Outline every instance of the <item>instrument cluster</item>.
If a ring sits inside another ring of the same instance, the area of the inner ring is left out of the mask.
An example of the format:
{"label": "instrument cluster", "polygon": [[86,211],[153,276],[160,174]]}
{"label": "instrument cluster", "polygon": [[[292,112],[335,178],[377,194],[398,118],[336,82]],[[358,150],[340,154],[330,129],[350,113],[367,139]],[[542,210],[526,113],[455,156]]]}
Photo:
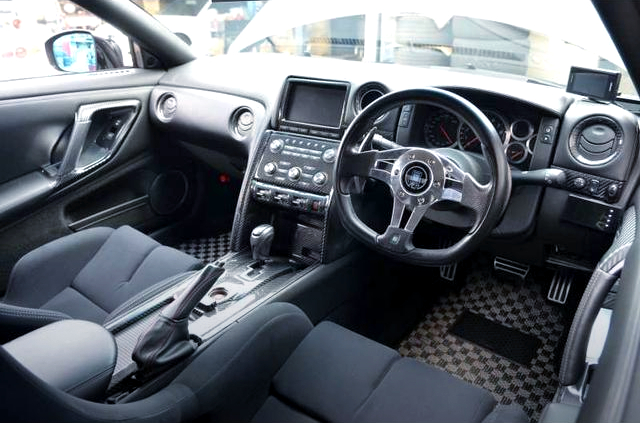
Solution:
{"label": "instrument cluster", "polygon": [[[482,144],[477,136],[468,124],[452,113],[443,109],[434,109],[427,114],[424,123],[423,131],[425,144],[430,148],[455,148],[466,151],[482,153]],[[502,114],[493,110],[482,110],[496,130],[502,141],[507,159],[511,165],[523,166],[529,161],[533,153],[537,134],[534,126],[528,119],[522,118],[508,119]]]}

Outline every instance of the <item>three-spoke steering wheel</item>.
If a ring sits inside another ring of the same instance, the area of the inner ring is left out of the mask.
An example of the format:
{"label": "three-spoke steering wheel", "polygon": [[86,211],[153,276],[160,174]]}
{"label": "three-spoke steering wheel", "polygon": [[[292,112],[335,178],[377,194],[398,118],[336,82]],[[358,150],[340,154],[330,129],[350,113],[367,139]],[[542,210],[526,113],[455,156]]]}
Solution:
{"label": "three-spoke steering wheel", "polygon": [[[511,175],[499,135],[485,115],[475,106],[460,96],[445,90],[431,88],[399,91],[385,95],[373,103],[356,117],[345,133],[336,161],[334,180],[334,194],[342,223],[353,236],[376,250],[405,262],[421,265],[440,265],[455,262],[474,251],[498,223],[509,199],[511,188]],[[363,149],[369,144],[373,135],[372,126],[376,118],[389,111],[401,107],[406,104],[421,104],[439,107],[455,114],[468,123],[484,146],[484,153],[491,171],[491,180],[484,184],[479,182],[457,162],[442,151],[417,147],[396,148],[380,151]],[[430,208],[443,202],[468,209],[472,212],[474,222],[470,230],[459,241],[447,248],[435,249],[416,248],[413,244],[413,234],[418,224]],[[353,182],[359,178],[374,178],[389,186],[393,200],[392,217],[384,233],[378,233],[361,221],[354,209],[351,194],[358,192],[358,184]],[[406,210],[411,214],[403,219]]]}

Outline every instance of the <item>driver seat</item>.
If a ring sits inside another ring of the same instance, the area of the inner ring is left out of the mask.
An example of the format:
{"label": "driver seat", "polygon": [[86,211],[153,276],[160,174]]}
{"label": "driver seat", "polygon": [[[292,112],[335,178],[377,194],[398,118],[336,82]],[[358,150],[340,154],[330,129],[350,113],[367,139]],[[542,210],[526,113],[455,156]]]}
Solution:
{"label": "driver seat", "polygon": [[283,302],[260,307],[234,325],[215,341],[203,348],[171,383],[146,398],[128,403],[110,404],[97,403],[78,398],[44,383],[15,360],[4,348],[0,347],[0,388],[4,394],[0,397],[0,413],[6,421],[25,422],[51,421],[88,423],[179,422],[197,421],[202,422],[306,423],[319,422],[386,422],[524,423],[530,421],[519,407],[499,405],[491,394],[447,373],[412,359],[401,358],[396,351],[361,336],[330,322],[323,322],[314,328],[305,314],[295,306]]}

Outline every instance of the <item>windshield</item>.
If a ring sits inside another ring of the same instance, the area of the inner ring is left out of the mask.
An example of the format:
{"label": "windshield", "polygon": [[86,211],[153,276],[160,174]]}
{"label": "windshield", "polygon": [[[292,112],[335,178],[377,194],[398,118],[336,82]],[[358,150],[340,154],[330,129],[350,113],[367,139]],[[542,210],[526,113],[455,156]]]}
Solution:
{"label": "windshield", "polygon": [[273,0],[267,1],[215,2],[192,0],[134,0],[172,30],[184,34],[197,55],[210,55],[266,52],[302,56],[320,56],[355,61],[374,62],[424,67],[446,67],[471,71],[508,74],[537,82],[565,87],[571,66],[615,70],[624,73],[619,91],[625,95],[638,96],[618,53],[590,0],[448,0],[443,2],[407,0]]}

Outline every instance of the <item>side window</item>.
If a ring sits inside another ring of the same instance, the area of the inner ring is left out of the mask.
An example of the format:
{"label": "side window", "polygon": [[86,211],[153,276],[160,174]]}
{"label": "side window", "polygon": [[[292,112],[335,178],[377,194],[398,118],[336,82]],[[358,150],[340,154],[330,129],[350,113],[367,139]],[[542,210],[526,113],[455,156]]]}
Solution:
{"label": "side window", "polygon": [[[0,0],[0,81],[57,75],[64,73],[50,64],[45,49],[45,42],[55,35],[67,31],[79,30],[86,31],[113,47],[115,51],[122,54],[122,61],[117,61],[118,66],[132,66],[132,62],[128,38],[106,22],[68,0]],[[96,60],[87,51],[86,46],[76,41],[80,38],[61,39],[56,45],[56,58],[63,53],[67,55],[66,59],[80,57],[89,61],[90,66],[78,66],[71,63],[65,69],[72,72],[95,71],[99,66],[92,65]]]}

